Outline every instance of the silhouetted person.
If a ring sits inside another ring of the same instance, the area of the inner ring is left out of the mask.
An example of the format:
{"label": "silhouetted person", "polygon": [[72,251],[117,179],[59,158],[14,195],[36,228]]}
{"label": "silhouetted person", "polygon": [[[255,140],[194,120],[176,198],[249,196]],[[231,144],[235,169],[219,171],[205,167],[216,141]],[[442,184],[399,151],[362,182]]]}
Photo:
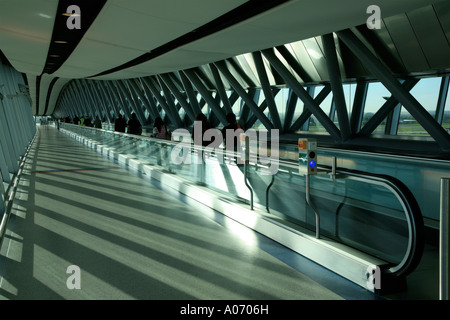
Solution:
{"label": "silhouetted person", "polygon": [[[227,149],[226,139],[227,135],[227,130],[233,131],[229,133],[234,135],[235,131],[240,128],[236,121],[236,117],[233,113],[229,113],[226,115],[227,123],[228,123],[222,130],[222,135],[224,140],[224,144]],[[239,138],[236,136],[234,136],[233,146],[233,150],[236,151],[238,150],[238,146]]]}
{"label": "silhouetted person", "polygon": [[152,136],[156,138],[163,139],[167,139],[167,133],[168,131],[166,126],[163,121],[160,117],[157,117],[155,120],[154,126],[153,128],[153,132]]}
{"label": "silhouetted person", "polygon": [[120,132],[126,133],[125,132],[125,130],[127,126],[126,120],[123,118],[122,114],[119,114],[119,115],[115,122],[115,131]]}
{"label": "silhouetted person", "polygon": [[131,134],[140,135],[142,134],[142,127],[135,113],[132,113],[131,118],[128,123],[127,132],[127,133]]}
{"label": "silhouetted person", "polygon": [[102,124],[101,121],[98,117],[97,115],[94,121],[94,127],[100,129],[102,128]]}

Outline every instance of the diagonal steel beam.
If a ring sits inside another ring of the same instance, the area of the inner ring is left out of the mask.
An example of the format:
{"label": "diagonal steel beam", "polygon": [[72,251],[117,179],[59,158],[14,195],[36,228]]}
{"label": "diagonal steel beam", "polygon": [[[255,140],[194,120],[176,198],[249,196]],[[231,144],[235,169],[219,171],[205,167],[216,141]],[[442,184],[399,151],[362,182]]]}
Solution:
{"label": "diagonal steel beam", "polygon": [[[250,129],[257,120],[257,117],[254,115],[252,115],[248,121],[247,124]],[[266,99],[261,103],[261,104],[259,107],[263,113],[265,110],[268,106]],[[273,88],[273,90],[274,98],[280,91],[280,89],[278,88]],[[278,129],[280,130],[282,130],[282,128]],[[275,128],[277,129],[279,128]]]}
{"label": "diagonal steel beam", "polygon": [[351,30],[348,29],[337,32],[339,37],[347,46],[383,84],[422,126],[435,140],[444,151],[450,151],[450,136],[445,130],[409,92],[402,87],[402,86],[371,52],[368,48],[364,46]]}
{"label": "diagonal steel beam", "polygon": [[[127,84],[132,91],[134,92],[134,96],[140,100],[144,106],[147,111],[149,112],[151,119],[155,119],[155,116],[154,111],[150,105],[149,101],[146,99],[145,94],[141,88],[141,87],[137,85],[136,80],[138,79],[129,79],[125,81],[127,82]],[[144,118],[145,118],[144,112],[142,110],[143,114]]]}
{"label": "diagonal steel beam", "polygon": [[219,70],[227,79],[230,84],[237,93],[238,93],[248,106],[261,122],[267,130],[274,129],[274,126],[270,120],[266,116],[259,108],[258,106],[253,100],[241,86],[228,69],[224,61],[220,61],[215,63],[216,66]]}
{"label": "diagonal steel beam", "polygon": [[108,93],[107,93],[105,88],[104,85],[104,81],[94,81],[95,86],[96,84],[97,89],[99,92],[100,96],[102,96],[106,106],[109,108],[108,112],[111,116],[111,110],[112,110],[114,114],[114,118],[117,118],[119,113],[118,109],[116,107],[115,103],[113,103],[112,99]]}
{"label": "diagonal steel beam", "polygon": [[122,110],[127,120],[131,119],[131,113],[129,109],[124,103],[122,97],[112,81],[106,81],[105,83],[105,87],[106,89],[115,100],[118,104]]}
{"label": "diagonal steel beam", "polygon": [[291,126],[295,111],[298,101],[298,97],[292,89],[290,87],[288,97],[286,103],[285,111],[284,124],[284,132],[288,131],[289,127]]}
{"label": "diagonal steel beam", "polygon": [[217,91],[220,97],[224,108],[227,114],[232,112],[232,107],[228,98],[224,85],[217,68],[214,64],[210,64],[209,66],[213,75],[213,76],[216,86]]}
{"label": "diagonal steel beam", "polygon": [[196,120],[195,119],[195,115],[186,99],[173,82],[169,75],[170,74],[162,74],[158,76],[161,78],[161,79],[170,90],[172,93],[176,98],[191,120],[192,121]]}
{"label": "diagonal steel beam", "polygon": [[142,94],[142,95],[146,100],[150,108],[149,111],[151,114],[153,119],[155,119],[160,116],[157,106],[157,104],[154,99],[153,95],[146,85],[143,83],[142,78],[135,78],[134,81],[137,87],[141,90]]}
{"label": "diagonal steel beam", "polygon": [[271,117],[273,123],[275,128],[282,130],[282,126],[277,107],[275,101],[273,92],[265,69],[263,60],[260,52],[252,52],[253,58],[257,71],[259,79],[261,83],[261,86],[263,90],[265,98]]}
{"label": "diagonal steel beam", "polygon": [[[369,136],[381,123],[399,103],[397,99],[392,96],[386,101],[383,105],[369,120],[361,129],[359,133],[360,136]],[[409,79],[404,82],[403,87],[409,91],[418,83],[419,79]]]}
{"label": "diagonal steel beam", "polygon": [[173,111],[167,103],[165,99],[161,95],[159,90],[156,86],[152,78],[150,77],[145,77],[141,79],[143,82],[149,89],[162,107],[172,123],[176,128],[181,128],[182,126],[182,122],[180,117],[178,113]]}
{"label": "diagonal steel beam", "polygon": [[227,124],[225,112],[215,100],[211,94],[208,90],[203,84],[198,76],[195,71],[195,69],[182,70],[182,74],[183,72],[189,80],[196,88],[205,101],[206,101],[215,115],[220,121],[221,123],[225,125]]}
{"label": "diagonal steel beam", "polygon": [[338,116],[338,120],[341,133],[342,140],[345,141],[349,139],[351,134],[349,118],[344,94],[342,81],[339,66],[336,50],[333,34],[327,34],[322,36],[322,41],[323,43],[327,67],[330,78],[331,88],[332,86],[334,104]]}
{"label": "diagonal steel beam", "polygon": [[294,77],[279,60],[275,55],[273,49],[266,49],[262,51],[262,52],[267,59],[285,81],[286,83],[304,103],[305,105],[318,120],[331,136],[335,141],[340,141],[341,137],[340,130],[336,126],[323,111],[320,107]]}
{"label": "diagonal steel beam", "polygon": [[364,107],[366,103],[367,95],[369,86],[369,82],[362,82],[358,81],[357,84],[354,99],[352,110],[350,118],[350,122],[351,132],[355,135],[359,134],[361,128],[364,112]]}
{"label": "diagonal steel beam", "polygon": [[141,124],[143,127],[146,123],[146,121],[145,117],[142,112],[141,108],[137,104],[133,94],[126,84],[126,80],[116,80],[115,82],[120,90],[121,90],[132,109],[134,113],[135,113]]}
{"label": "diagonal steel beam", "polygon": [[[305,108],[303,112],[299,118],[295,121],[289,129],[288,131],[290,132],[294,132],[300,129],[304,124],[310,117],[312,115],[311,111],[307,108]],[[326,84],[319,94],[318,94],[314,100],[315,103],[320,106],[320,105],[332,91],[330,84]]]}
{"label": "diagonal steel beam", "polygon": [[182,82],[185,91],[187,95],[194,115],[201,113],[201,109],[198,102],[197,97],[197,95],[194,90],[192,84],[188,78],[184,73],[184,72],[180,71],[178,73]]}

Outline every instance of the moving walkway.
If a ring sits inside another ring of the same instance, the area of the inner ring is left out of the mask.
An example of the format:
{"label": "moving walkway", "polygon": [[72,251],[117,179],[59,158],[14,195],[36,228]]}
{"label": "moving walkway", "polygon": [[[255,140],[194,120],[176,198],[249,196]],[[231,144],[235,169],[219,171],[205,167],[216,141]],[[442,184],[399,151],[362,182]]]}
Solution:
{"label": "moving walkway", "polygon": [[[326,165],[319,163],[319,168],[324,174],[312,176],[310,183],[310,197],[320,216],[320,228],[318,228],[313,207],[307,203],[305,177],[298,173],[298,165],[293,161],[279,160],[277,174],[267,175],[267,167],[259,163],[261,159],[243,166],[233,157],[212,152],[189,144],[84,127],[63,123],[61,131],[89,146],[106,156],[137,170],[153,179],[159,180],[164,187],[172,188],[216,210],[250,228],[274,240],[373,292],[386,293],[406,289],[406,275],[414,271],[421,259],[425,242],[423,217],[419,205],[410,189],[398,179],[391,176]],[[183,153],[189,154],[190,161],[174,162],[174,154],[179,155]],[[195,161],[200,151],[204,153],[203,161]]]}

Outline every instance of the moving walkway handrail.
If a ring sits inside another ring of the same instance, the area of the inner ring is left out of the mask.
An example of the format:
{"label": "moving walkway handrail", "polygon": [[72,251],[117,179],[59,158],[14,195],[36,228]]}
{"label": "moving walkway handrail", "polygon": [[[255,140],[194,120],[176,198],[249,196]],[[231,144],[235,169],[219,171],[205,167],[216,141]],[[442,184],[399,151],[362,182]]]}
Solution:
{"label": "moving walkway handrail", "polygon": [[[405,214],[409,235],[407,248],[403,257],[400,263],[391,266],[383,271],[396,276],[401,276],[409,274],[416,268],[420,261],[423,253],[424,245],[424,226],[423,219],[420,208],[413,194],[405,184],[396,178],[386,175],[377,174],[342,168],[336,168],[336,174],[354,180],[360,181],[371,184],[385,187],[393,193],[399,201]],[[279,160],[280,165],[298,170],[298,166],[289,161],[283,160]],[[318,165],[319,170],[328,171],[331,175],[332,167],[323,165]]]}
{"label": "moving walkway handrail", "polygon": [[[375,185],[383,186],[392,192],[399,201],[405,214],[409,235],[407,248],[401,262],[388,268],[384,272],[389,273],[395,276],[403,276],[409,274],[416,268],[420,261],[423,253],[424,243],[424,226],[423,219],[420,208],[414,196],[407,186],[397,179],[391,176],[371,173],[341,168],[335,168],[335,173],[330,166],[319,165],[318,168],[325,171],[352,179]],[[164,140],[143,136],[137,136],[100,129],[85,127],[80,128],[87,128],[130,137],[131,136],[145,140],[150,140],[159,143],[176,145],[181,142],[176,141]],[[298,165],[292,161],[282,159],[277,161],[279,166],[287,167],[294,170],[298,170]],[[191,144],[191,150],[198,150],[209,151],[208,148]],[[236,158],[240,158],[240,153],[233,153]],[[268,158],[260,157],[258,154],[257,160],[263,159],[267,160]],[[264,167],[264,165],[259,165],[258,161],[253,165]],[[228,150],[226,156],[232,155]],[[73,125],[75,128],[80,126]]]}
{"label": "moving walkway handrail", "polygon": [[405,214],[409,235],[407,248],[403,258],[399,264],[392,266],[388,269],[386,271],[395,275],[399,276],[408,274],[416,268],[420,261],[423,253],[424,245],[424,226],[423,219],[420,208],[414,196],[407,186],[397,179],[390,176],[370,173],[347,169],[337,169],[337,173],[344,175],[353,179],[383,186],[390,190],[397,198],[402,206]]}

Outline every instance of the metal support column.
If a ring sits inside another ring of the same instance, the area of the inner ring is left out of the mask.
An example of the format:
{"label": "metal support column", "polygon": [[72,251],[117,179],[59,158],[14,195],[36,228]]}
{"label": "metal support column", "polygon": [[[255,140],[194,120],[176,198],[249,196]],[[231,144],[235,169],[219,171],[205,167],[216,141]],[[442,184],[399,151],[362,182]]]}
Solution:
{"label": "metal support column", "polygon": [[445,76],[447,77],[442,77],[442,78],[439,95],[437,105],[435,117],[435,119],[441,126],[443,122],[443,121],[446,102],[447,101],[450,84],[450,76]]}
{"label": "metal support column", "polygon": [[368,82],[357,82],[356,90],[355,93],[353,106],[350,118],[350,122],[351,132],[354,134],[358,134],[361,128],[364,115],[364,109],[366,102],[369,85]]}
{"label": "metal support column", "polygon": [[440,209],[440,249],[439,253],[440,259],[439,269],[440,279],[439,296],[440,300],[449,300],[449,261],[450,247],[449,238],[450,214],[450,178],[442,178],[441,181]]}
{"label": "metal support column", "polygon": [[94,117],[95,113],[95,110],[93,106],[92,105],[92,101],[88,99],[88,97],[85,93],[82,87],[82,84],[77,80],[74,81],[74,85],[76,88],[76,94],[78,94],[78,97],[83,101],[87,112],[86,116]]}
{"label": "metal support column", "polygon": [[123,86],[127,91],[129,93],[133,103],[135,112],[137,114],[138,120],[139,118],[143,127],[147,122],[143,108],[143,103],[141,102],[140,101],[138,93],[134,90],[132,89],[130,83],[132,82],[129,80],[121,80]]}
{"label": "metal support column", "polygon": [[223,109],[224,107],[226,113],[231,113],[232,111],[232,107],[228,98],[224,85],[217,68],[214,64],[210,64],[209,66],[213,75],[215,86],[222,102],[223,102]]}
{"label": "metal support column", "polygon": [[342,81],[339,67],[339,63],[337,57],[333,34],[327,34],[322,36],[323,43],[328,71],[330,77],[330,81],[333,93],[333,98],[338,117],[339,126],[340,128],[342,141],[345,141],[349,139],[351,134],[348,113],[344,94]]}
{"label": "metal support column", "polygon": [[260,52],[253,52],[253,57],[258,75],[264,93],[265,99],[267,103],[274,127],[281,130],[283,129],[275,101],[273,92],[265,69],[263,60]]}
{"label": "metal support column", "polygon": [[200,107],[197,99],[197,95],[194,90],[192,84],[189,79],[185,74],[184,72],[180,71],[179,73],[181,81],[182,81],[184,89],[188,96],[189,102],[193,111],[195,115],[201,113],[201,109]]}

